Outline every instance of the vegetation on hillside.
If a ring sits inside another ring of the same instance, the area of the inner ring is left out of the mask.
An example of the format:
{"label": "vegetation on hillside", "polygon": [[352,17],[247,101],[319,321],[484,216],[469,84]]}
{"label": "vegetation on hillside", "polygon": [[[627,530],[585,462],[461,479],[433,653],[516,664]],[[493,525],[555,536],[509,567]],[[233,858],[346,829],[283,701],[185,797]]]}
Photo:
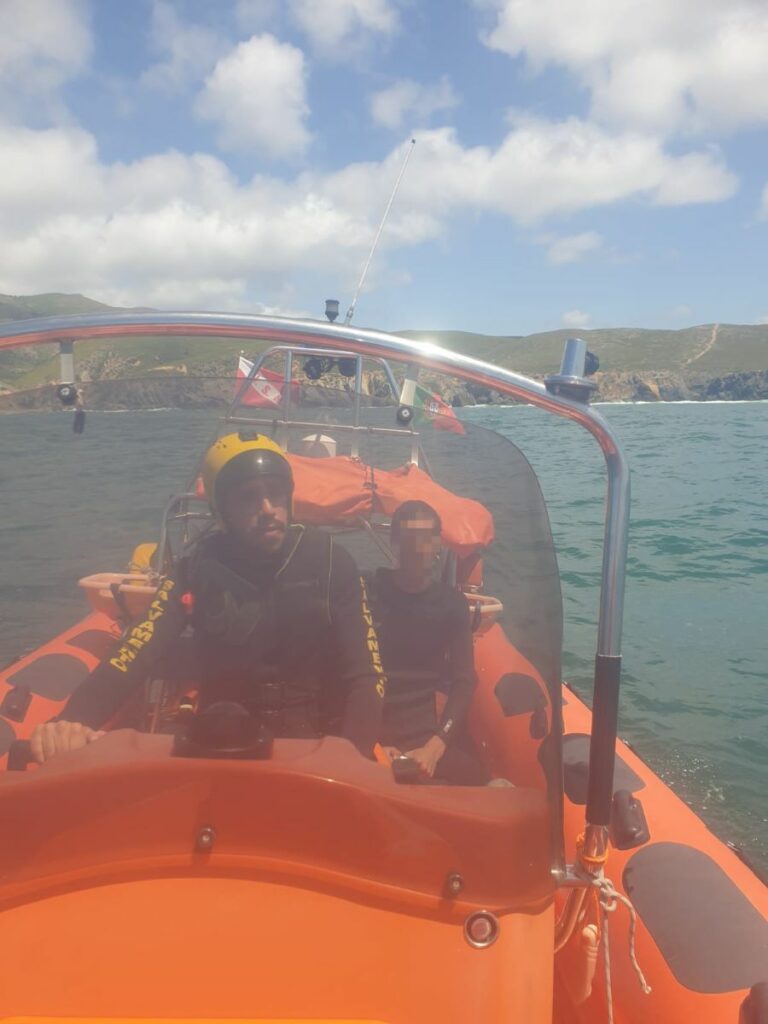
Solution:
{"label": "vegetation on hillside", "polygon": [[585,339],[590,349],[598,355],[602,372],[678,372],[727,373],[768,369],[768,325],[718,325],[714,344],[709,348],[715,325],[703,325],[679,330],[650,330],[631,328],[583,330],[560,330],[520,337],[503,337],[448,331],[421,332],[401,331],[404,336],[434,343],[525,374],[540,377],[558,370],[565,339],[577,335]]}

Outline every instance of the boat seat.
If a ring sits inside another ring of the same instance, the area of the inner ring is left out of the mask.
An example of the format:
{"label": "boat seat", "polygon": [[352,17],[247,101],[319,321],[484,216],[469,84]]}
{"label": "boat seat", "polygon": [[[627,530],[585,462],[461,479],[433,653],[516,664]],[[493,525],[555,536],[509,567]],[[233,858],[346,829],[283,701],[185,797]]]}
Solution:
{"label": "boat seat", "polygon": [[623,874],[623,884],[645,926],[680,984],[695,992],[722,993],[748,988],[765,975],[768,964],[768,921],[715,860],[702,850],[678,842],[656,842],[638,851],[627,861]]}
{"label": "boat seat", "polygon": [[80,579],[78,585],[84,589],[90,605],[95,611],[104,613],[114,620],[119,620],[124,618],[133,619],[142,614],[150,604],[157,591],[157,580],[152,580],[147,573],[128,572],[124,573],[103,572],[91,575]]}

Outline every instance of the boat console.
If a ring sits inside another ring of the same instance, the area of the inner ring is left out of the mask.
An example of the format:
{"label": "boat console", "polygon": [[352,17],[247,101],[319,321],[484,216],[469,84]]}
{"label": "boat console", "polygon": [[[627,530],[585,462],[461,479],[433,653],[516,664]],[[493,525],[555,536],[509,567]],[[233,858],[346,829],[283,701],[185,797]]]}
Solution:
{"label": "boat console", "polygon": [[[184,875],[201,871],[259,877],[278,870],[299,885],[319,886],[350,897],[364,891],[371,898],[432,912],[489,906],[519,909],[551,899],[555,885],[548,867],[549,817],[545,794],[528,788],[486,788],[398,785],[389,768],[363,758],[347,740],[331,737],[315,740],[274,740],[248,757],[201,756],[169,736],[118,730],[78,751],[62,755],[26,773],[5,773],[0,788],[0,831],[15,838],[0,851],[0,905],[74,887],[92,886],[107,878],[150,877],[159,870]],[[460,893],[446,893],[449,876],[461,876]]]}

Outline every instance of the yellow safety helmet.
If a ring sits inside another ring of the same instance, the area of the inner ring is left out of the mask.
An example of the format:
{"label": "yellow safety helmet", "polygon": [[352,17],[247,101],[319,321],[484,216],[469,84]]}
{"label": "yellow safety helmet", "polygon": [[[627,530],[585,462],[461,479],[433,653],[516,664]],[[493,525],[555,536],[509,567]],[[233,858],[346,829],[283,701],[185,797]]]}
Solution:
{"label": "yellow safety helmet", "polygon": [[220,437],[208,450],[203,463],[201,475],[205,495],[214,513],[221,519],[220,506],[222,495],[226,489],[238,483],[262,476],[277,476],[285,482],[289,499],[289,512],[292,511],[293,477],[290,465],[282,448],[271,439],[261,434],[248,438],[236,432]]}

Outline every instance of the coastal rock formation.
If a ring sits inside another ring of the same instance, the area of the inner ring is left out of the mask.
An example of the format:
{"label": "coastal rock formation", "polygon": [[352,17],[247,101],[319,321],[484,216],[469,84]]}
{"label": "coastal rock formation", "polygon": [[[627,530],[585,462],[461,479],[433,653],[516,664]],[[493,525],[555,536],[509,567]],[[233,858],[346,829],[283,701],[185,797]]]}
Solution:
{"label": "coastal rock formation", "polygon": [[666,401],[763,400],[768,399],[768,370],[725,374],[713,378],[701,373],[688,372],[632,373],[599,373],[594,376],[598,386],[596,401]]}
{"label": "coastal rock formation", "polygon": [[[768,370],[727,374],[712,379],[703,374],[661,373],[597,373],[594,378],[598,386],[593,401],[609,402],[741,401],[768,400]],[[139,379],[101,379],[83,383],[86,407],[92,409],[192,408],[227,407],[233,392],[233,380],[211,372],[211,376],[200,377],[171,374]],[[438,378],[427,378],[426,385],[452,406],[508,404],[510,398],[481,386],[441,382]],[[0,412],[58,410],[60,406],[53,385],[27,390],[0,390]],[[347,403],[349,399],[345,389],[332,387],[304,387],[303,399],[305,404],[339,405]],[[388,388],[372,375],[368,382],[370,398],[376,403],[389,401]]]}

